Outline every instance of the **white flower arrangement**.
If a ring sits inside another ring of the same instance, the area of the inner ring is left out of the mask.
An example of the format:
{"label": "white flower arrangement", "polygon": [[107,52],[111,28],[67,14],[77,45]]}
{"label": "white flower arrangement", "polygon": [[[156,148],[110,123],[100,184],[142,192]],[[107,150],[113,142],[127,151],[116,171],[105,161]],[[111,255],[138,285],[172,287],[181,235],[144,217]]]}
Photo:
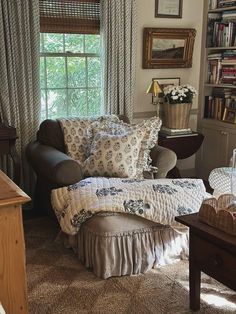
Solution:
{"label": "white flower arrangement", "polygon": [[192,103],[192,99],[197,95],[197,92],[195,88],[188,84],[184,85],[178,85],[180,86],[174,85],[169,85],[165,87],[163,89],[165,101],[169,103],[169,104],[184,103]]}

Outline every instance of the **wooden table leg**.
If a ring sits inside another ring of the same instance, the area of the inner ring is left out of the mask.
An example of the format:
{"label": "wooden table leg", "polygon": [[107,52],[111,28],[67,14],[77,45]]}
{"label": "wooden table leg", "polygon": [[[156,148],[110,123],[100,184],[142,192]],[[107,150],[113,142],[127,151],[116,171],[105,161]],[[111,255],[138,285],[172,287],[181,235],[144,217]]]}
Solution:
{"label": "wooden table leg", "polygon": [[190,298],[190,309],[194,311],[198,311],[200,308],[200,294],[201,276],[201,272],[198,266],[195,261],[194,256],[194,244],[193,246],[194,237],[190,228],[190,238],[189,257],[189,278]]}

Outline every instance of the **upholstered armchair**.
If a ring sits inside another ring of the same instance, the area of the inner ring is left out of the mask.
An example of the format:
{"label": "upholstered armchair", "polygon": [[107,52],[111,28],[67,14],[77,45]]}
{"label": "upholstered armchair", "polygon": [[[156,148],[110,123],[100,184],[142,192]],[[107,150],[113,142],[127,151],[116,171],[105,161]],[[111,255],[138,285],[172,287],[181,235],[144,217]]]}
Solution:
{"label": "upholstered armchair", "polygon": [[[56,120],[49,120],[49,119],[42,122],[37,133],[37,140],[29,144],[26,151],[27,157],[30,164],[34,170],[37,176],[37,180],[34,197],[34,209],[40,211],[45,211],[50,214],[53,214],[51,207],[50,196],[52,188],[53,189],[73,184],[83,179],[81,168],[78,162],[69,157],[65,152],[66,150],[62,131],[59,122]],[[167,174],[176,164],[176,156],[174,152],[162,147],[157,144],[151,151],[150,155],[152,159],[152,164],[158,168],[158,172],[154,174],[154,178],[165,178]],[[126,117],[120,117],[123,121],[128,122]],[[150,178],[148,172],[145,178]]]}

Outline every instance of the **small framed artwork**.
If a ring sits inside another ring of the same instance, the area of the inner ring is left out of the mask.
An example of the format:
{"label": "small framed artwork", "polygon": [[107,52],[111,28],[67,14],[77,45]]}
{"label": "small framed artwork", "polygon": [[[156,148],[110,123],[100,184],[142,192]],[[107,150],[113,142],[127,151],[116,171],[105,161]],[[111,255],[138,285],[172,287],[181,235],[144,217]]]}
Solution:
{"label": "small framed artwork", "polygon": [[182,18],[182,0],[155,0],[155,17],[166,18]]}
{"label": "small framed artwork", "polygon": [[225,122],[230,123],[234,123],[235,125],[236,121],[236,109],[231,108],[227,107],[224,110],[223,119],[221,119]]}
{"label": "small framed artwork", "polygon": [[[157,81],[160,86],[162,89],[167,86],[170,85],[180,85],[180,78],[178,77],[174,77],[176,78],[153,78],[153,81]],[[159,102],[161,104],[165,103],[164,102],[164,95],[165,94],[161,93],[157,96],[153,96],[152,102],[154,103],[157,102],[157,98]]]}
{"label": "small framed artwork", "polygon": [[196,29],[176,28],[144,28],[143,35],[143,69],[164,68],[188,68],[192,66],[192,60],[194,44],[196,33]]}

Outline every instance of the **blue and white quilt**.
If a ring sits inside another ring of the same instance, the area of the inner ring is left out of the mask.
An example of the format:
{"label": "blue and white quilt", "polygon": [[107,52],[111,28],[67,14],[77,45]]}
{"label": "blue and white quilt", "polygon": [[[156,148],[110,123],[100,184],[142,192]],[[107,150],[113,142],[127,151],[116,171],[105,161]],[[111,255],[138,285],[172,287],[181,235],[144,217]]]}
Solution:
{"label": "blue and white quilt", "polygon": [[95,214],[103,212],[116,212],[131,213],[164,225],[168,225],[174,228],[179,225],[175,220],[175,216],[198,212],[203,200],[209,197],[202,180],[198,179],[156,179],[152,180],[142,179],[137,179],[93,177],[83,180],[73,185],[53,190],[51,195],[52,205],[62,229],[65,233],[73,235],[77,233],[82,223]]}

